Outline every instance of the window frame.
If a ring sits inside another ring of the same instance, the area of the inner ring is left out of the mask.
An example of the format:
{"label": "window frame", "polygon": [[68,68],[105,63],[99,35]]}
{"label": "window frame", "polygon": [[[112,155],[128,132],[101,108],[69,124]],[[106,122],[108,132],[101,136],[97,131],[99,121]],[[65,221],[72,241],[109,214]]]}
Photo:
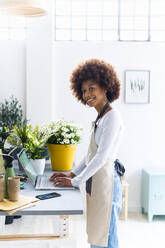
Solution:
{"label": "window frame", "polygon": [[[26,40],[27,38],[27,19],[24,17],[19,17],[10,16],[6,17],[6,22],[5,24],[0,26],[0,41],[5,40]],[[12,25],[12,18],[24,18],[24,25],[20,25],[20,27],[19,27]],[[23,38],[19,38],[17,35],[14,39],[14,31],[22,31],[24,35],[23,34]],[[1,37],[1,32],[3,32],[4,30],[7,34],[5,39],[5,37]],[[2,16],[3,19],[3,15],[1,16],[0,16],[0,20],[2,20],[1,18]]]}
{"label": "window frame", "polygon": [[[150,42],[155,41],[152,37],[152,31],[158,32],[160,30],[152,30],[151,25],[151,21],[153,16],[151,12],[151,5],[153,0],[147,0],[148,7],[147,8],[147,15],[135,15],[131,17],[135,19],[135,18],[146,17],[147,25],[146,23],[146,28],[142,29],[142,30],[134,28],[127,31],[131,31],[134,36],[138,33],[136,32],[144,31],[144,35],[146,31],[146,39],[123,39],[121,33],[122,35],[122,31],[124,31],[121,27],[121,17],[122,19],[121,12],[121,1],[124,1],[122,0],[117,0],[118,7],[118,11],[117,15],[108,15],[110,16],[103,15],[103,9],[101,12],[102,14],[100,15],[101,19],[101,29],[97,28],[93,30],[96,30],[101,32],[101,38],[99,39],[93,39],[93,41],[109,41],[130,42]],[[56,2],[61,0],[55,0],[54,3],[54,7],[55,11],[54,16],[54,40],[58,42],[59,41],[92,41],[92,39],[89,40],[87,35],[88,31],[92,29],[88,28],[87,19],[92,16],[91,15],[87,15],[87,9],[84,17],[86,21],[85,22],[85,29],[77,28],[78,31],[83,30],[85,30],[85,38],[83,39],[73,39],[72,35],[72,31],[77,29],[73,28],[72,29],[72,24],[70,20],[70,27],[68,28],[58,28],[56,25],[56,17],[61,16],[56,13]],[[110,28],[106,30],[103,26],[103,19],[106,17],[112,17],[117,18],[117,26],[115,30],[111,29]],[[58,39],[57,36],[56,32],[60,30],[68,30],[69,34],[69,39]],[[104,39],[104,34],[103,36],[104,31],[108,31],[107,30],[110,32],[116,32],[116,38],[114,39]],[[72,17],[75,17],[75,15],[72,15],[72,1],[75,1],[73,0],[69,0],[70,2],[70,13],[68,16],[72,21]],[[160,43],[162,40],[164,43],[165,39],[161,40],[160,39]],[[163,30],[164,32],[164,38],[165,36],[165,30]],[[87,0],[83,0],[85,1],[84,5],[87,1]],[[128,15],[129,18],[132,15]],[[101,0],[98,1],[101,3]]]}

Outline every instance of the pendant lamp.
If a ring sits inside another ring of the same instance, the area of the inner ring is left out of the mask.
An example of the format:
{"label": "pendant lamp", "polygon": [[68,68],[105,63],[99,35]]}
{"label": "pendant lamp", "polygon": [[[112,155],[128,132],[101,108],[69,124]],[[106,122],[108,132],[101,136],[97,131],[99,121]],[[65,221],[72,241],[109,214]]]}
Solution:
{"label": "pendant lamp", "polygon": [[43,16],[47,14],[47,12],[43,3],[49,0],[0,0],[0,14],[4,14],[18,16],[32,17],[36,17]]}

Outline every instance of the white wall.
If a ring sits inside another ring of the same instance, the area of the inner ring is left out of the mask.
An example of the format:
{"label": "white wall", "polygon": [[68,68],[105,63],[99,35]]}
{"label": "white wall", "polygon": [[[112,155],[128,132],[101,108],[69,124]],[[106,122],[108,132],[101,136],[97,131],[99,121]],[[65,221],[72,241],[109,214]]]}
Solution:
{"label": "white wall", "polygon": [[13,95],[18,98],[25,112],[25,90],[26,76],[25,69],[26,71],[25,62],[25,42],[23,41],[0,41],[0,101],[3,101],[6,97],[7,99],[12,95]]}
{"label": "white wall", "polygon": [[[82,143],[77,150],[76,163],[82,157],[87,149],[89,132],[89,121],[96,119],[96,112],[92,109],[87,109],[74,99],[69,88],[69,78],[72,71],[79,62],[85,59],[93,57],[104,59],[114,65],[121,81],[121,93],[120,98],[112,105],[120,111],[124,121],[125,127],[125,132],[123,140],[119,153],[119,157],[126,167],[127,175],[127,179],[130,185],[129,192],[129,211],[140,211],[141,179],[141,169],[150,166],[155,166],[164,167],[164,146],[165,134],[164,130],[165,122],[164,112],[165,96],[165,83],[164,67],[165,43],[135,43],[103,42],[54,42],[54,80],[55,90],[54,94],[55,98],[55,118],[64,118],[82,123],[85,130],[84,138]],[[124,70],[127,69],[146,69],[151,71],[151,99],[150,104],[124,104]]]}
{"label": "white wall", "polygon": [[53,22],[52,20],[53,16],[52,11],[53,13],[52,1],[46,1],[48,11],[49,9],[49,14],[45,16],[41,17],[33,18],[29,18],[27,21],[27,30],[26,53],[26,72],[27,86],[26,84],[27,119],[30,119],[32,125],[41,124],[47,121],[51,118],[53,109],[52,98],[52,91],[53,93],[52,86],[52,47],[53,33],[52,28]]}

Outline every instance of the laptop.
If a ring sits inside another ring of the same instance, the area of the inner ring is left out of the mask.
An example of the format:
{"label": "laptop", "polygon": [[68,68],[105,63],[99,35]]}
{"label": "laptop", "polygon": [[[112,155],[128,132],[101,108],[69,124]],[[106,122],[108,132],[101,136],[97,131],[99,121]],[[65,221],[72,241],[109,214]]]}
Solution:
{"label": "laptop", "polygon": [[34,169],[24,149],[18,154],[17,155],[18,159],[24,170],[26,174],[30,180],[32,184],[36,190],[47,190],[64,189],[62,190],[71,189],[75,189],[74,187],[56,186],[53,185],[53,182],[49,181],[50,175],[37,175],[37,174]]}

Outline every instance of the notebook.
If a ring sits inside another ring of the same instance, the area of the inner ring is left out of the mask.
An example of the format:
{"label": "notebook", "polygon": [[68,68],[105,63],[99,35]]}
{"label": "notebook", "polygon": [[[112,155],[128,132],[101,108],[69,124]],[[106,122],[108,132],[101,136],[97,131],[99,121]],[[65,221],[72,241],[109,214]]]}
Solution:
{"label": "notebook", "polygon": [[32,184],[36,190],[45,190],[66,189],[76,189],[73,187],[55,186],[52,184],[54,183],[49,180],[50,176],[51,175],[37,175],[25,151],[26,150],[22,150],[19,154],[17,154],[18,159],[24,170],[26,174],[30,180]]}

